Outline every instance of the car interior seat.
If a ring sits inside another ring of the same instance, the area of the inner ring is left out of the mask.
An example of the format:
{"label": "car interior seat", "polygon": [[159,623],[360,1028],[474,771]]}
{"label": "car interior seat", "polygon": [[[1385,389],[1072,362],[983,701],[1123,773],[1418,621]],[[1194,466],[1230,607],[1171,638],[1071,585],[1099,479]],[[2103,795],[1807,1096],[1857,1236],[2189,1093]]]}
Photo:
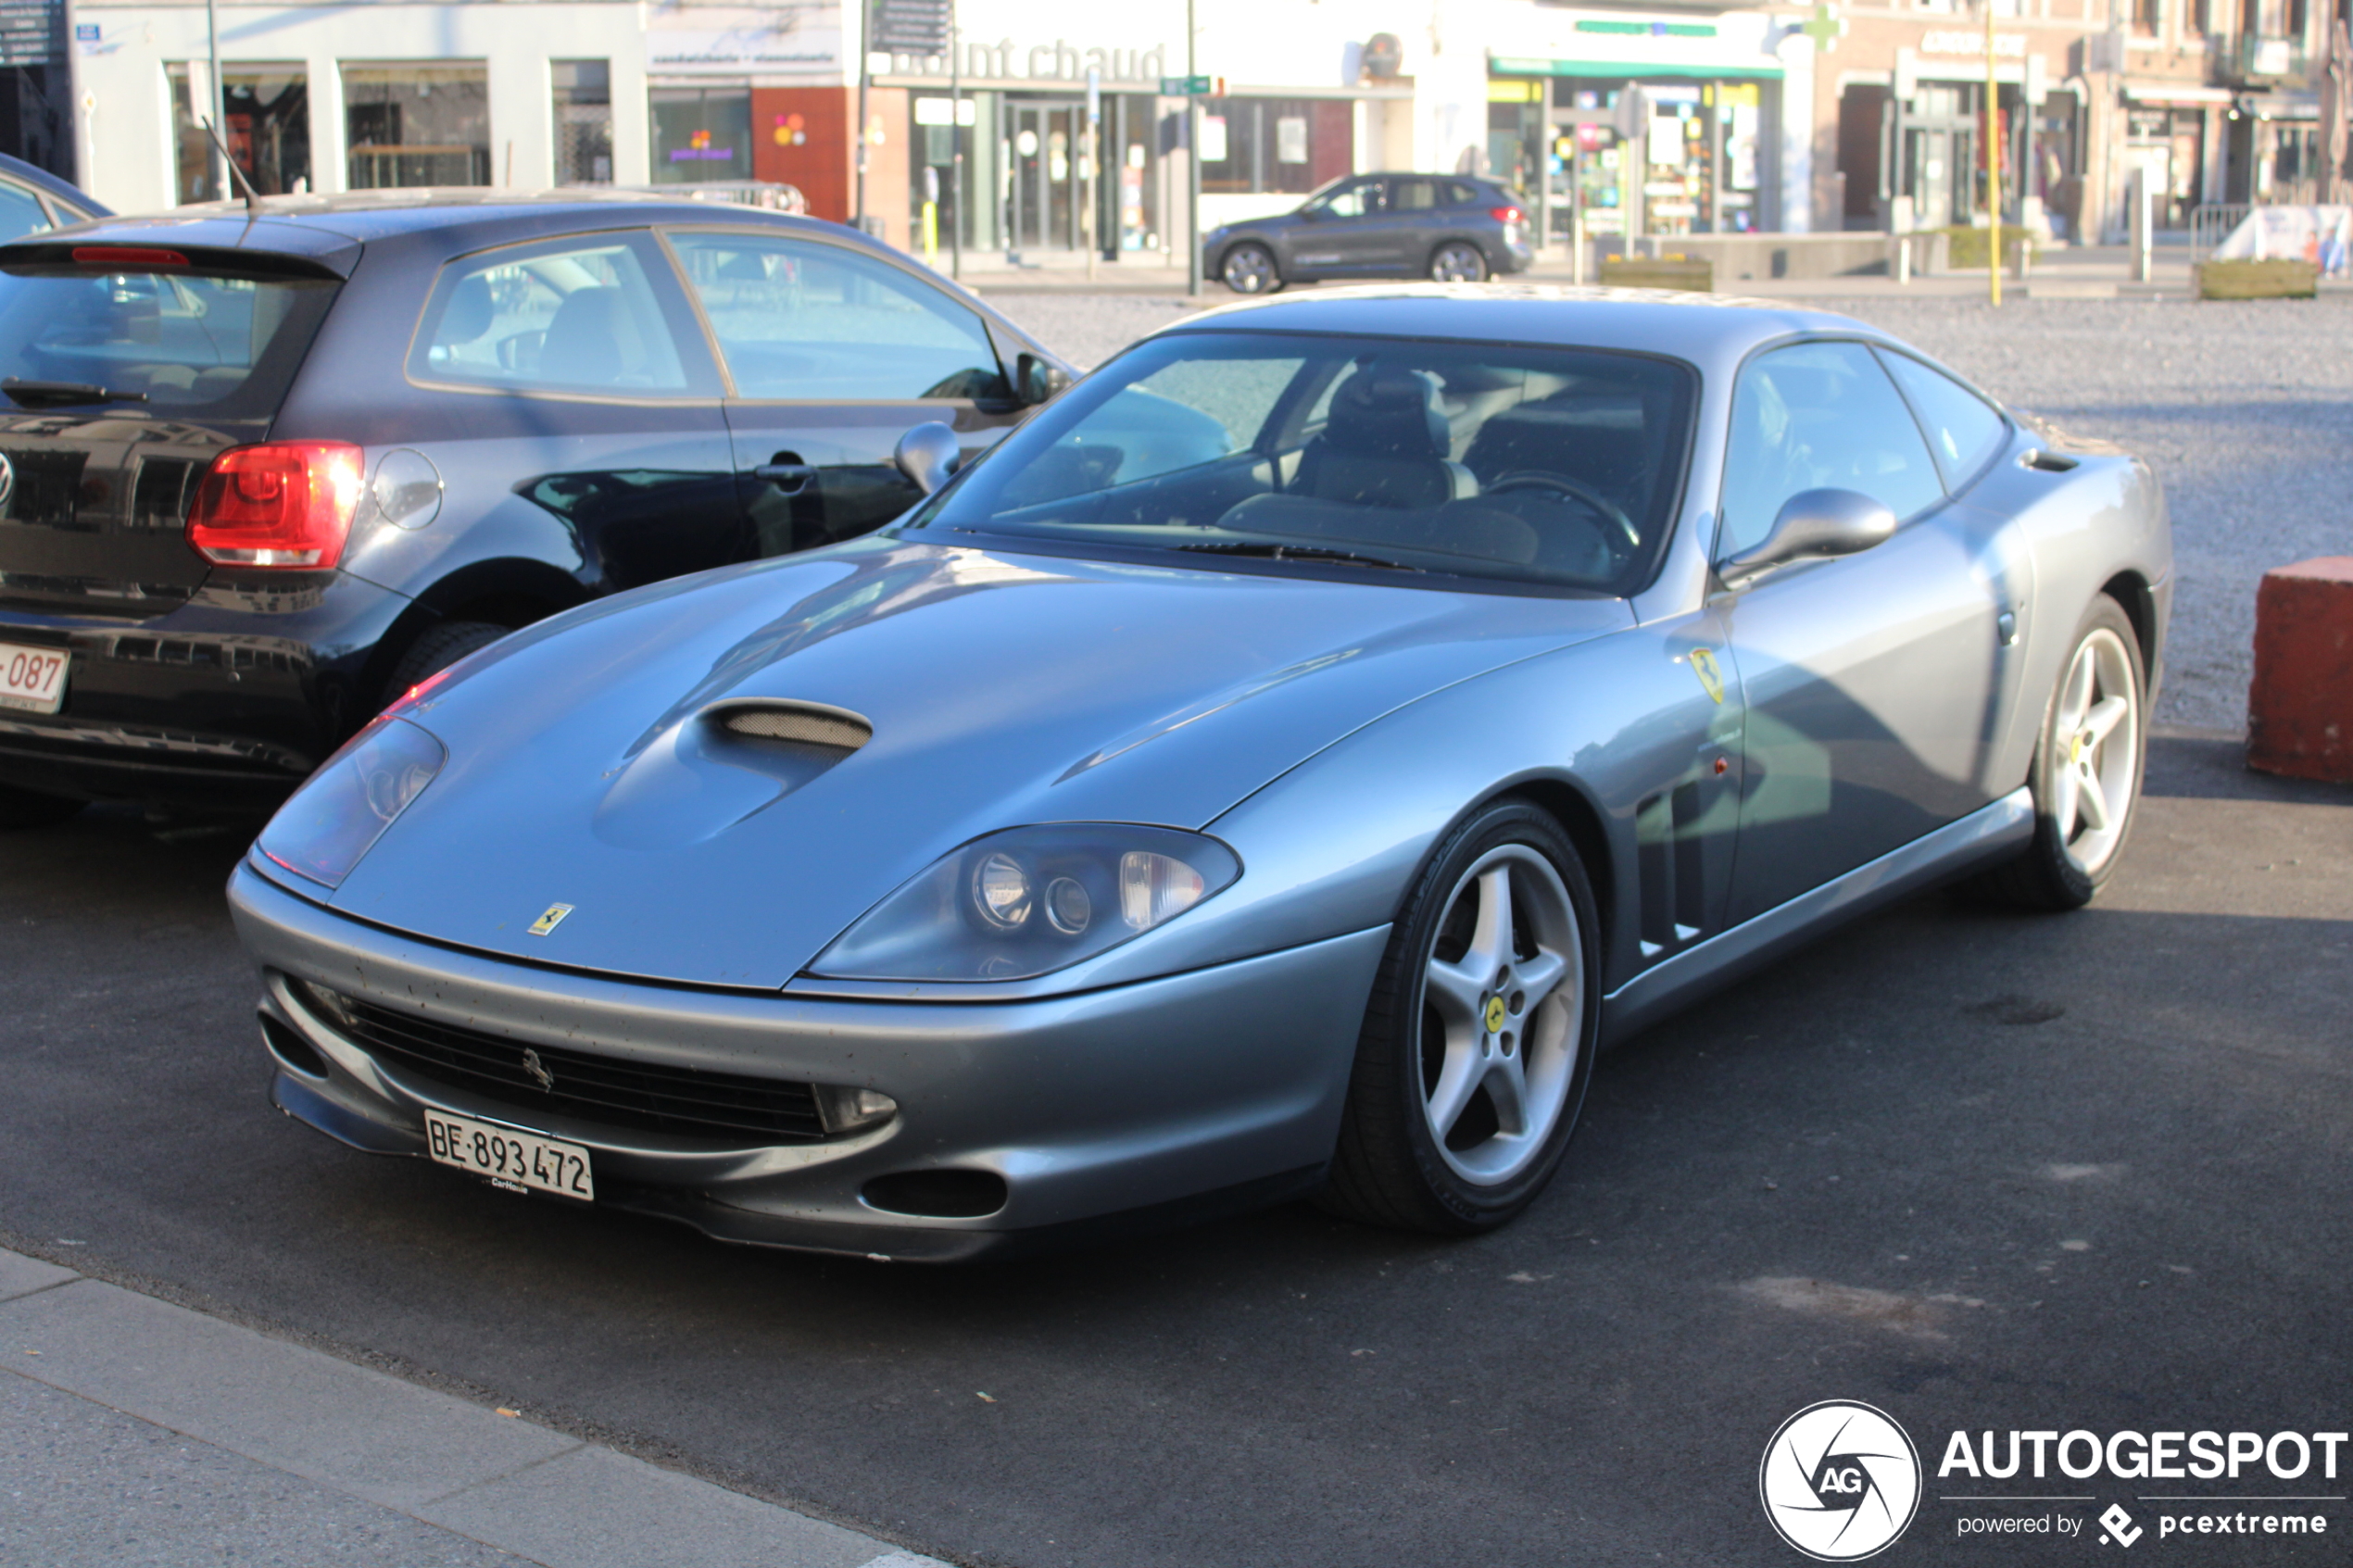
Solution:
{"label": "car interior seat", "polygon": [[1451,459],[1453,433],[1435,374],[1377,363],[1354,371],[1334,395],[1324,431],[1307,445],[1290,489],[1290,494],[1352,505],[1394,508],[1429,508],[1477,495],[1478,487],[1470,469]]}
{"label": "car interior seat", "polygon": [[580,289],[565,298],[547,326],[538,366],[539,378],[548,382],[585,386],[612,386],[622,384],[642,368],[647,356],[643,337],[620,287],[603,285]]}
{"label": "car interior seat", "polygon": [[453,290],[444,311],[436,336],[440,345],[456,345],[474,342],[489,330],[497,312],[487,278],[478,272],[460,281]]}

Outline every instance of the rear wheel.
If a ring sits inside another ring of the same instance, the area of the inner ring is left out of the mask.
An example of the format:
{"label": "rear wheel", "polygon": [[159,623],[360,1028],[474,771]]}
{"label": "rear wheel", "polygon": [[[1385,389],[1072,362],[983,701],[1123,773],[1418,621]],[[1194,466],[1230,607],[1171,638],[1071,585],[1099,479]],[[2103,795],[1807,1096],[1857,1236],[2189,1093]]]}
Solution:
{"label": "rear wheel", "polygon": [[510,628],[493,623],[467,621],[445,621],[429,628],[413,642],[395,668],[384,696],[385,703],[397,699],[402,694],[451,665],[509,634]]}
{"label": "rear wheel", "polygon": [[80,797],[63,797],[0,784],[0,830],[39,827],[66,821],[80,813],[89,802]]}
{"label": "rear wheel", "polygon": [[2120,607],[2103,596],[2085,616],[2047,710],[2030,780],[2036,811],[2034,837],[2023,854],[1986,873],[1978,885],[2007,902],[2037,910],[2067,910],[2088,905],[2117,868],[2135,812],[2145,758],[2145,675],[2135,632]]}
{"label": "rear wheel", "polygon": [[1451,242],[1441,246],[1432,254],[1428,277],[1439,282],[1474,282],[1487,281],[1490,271],[1486,257],[1477,245],[1465,242]]}
{"label": "rear wheel", "polygon": [[1265,246],[1253,243],[1245,243],[1233,247],[1226,254],[1221,266],[1221,277],[1230,290],[1242,295],[1268,294],[1279,290],[1283,282],[1274,255]]}
{"label": "rear wheel", "polygon": [[1430,862],[1394,931],[1368,1006],[1334,1165],[1320,1201],[1334,1212],[1370,1223],[1466,1235],[1499,1226],[1525,1209],[1550,1180],[1565,1153],[1584,1097],[1599,1016],[1597,922],[1590,885],[1575,850],[1553,819],[1532,804],[1506,799],[1484,809],[1456,830]]}

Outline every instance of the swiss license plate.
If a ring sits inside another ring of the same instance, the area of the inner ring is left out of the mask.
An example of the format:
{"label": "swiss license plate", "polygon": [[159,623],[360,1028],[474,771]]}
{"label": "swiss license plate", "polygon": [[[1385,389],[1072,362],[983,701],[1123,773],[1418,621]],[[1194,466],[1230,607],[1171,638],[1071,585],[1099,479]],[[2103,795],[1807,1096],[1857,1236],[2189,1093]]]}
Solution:
{"label": "swiss license plate", "polygon": [[46,713],[56,713],[62,708],[69,654],[62,649],[0,644],[0,707]]}
{"label": "swiss license plate", "polygon": [[594,1199],[589,1149],[584,1147],[428,1109],[424,1113],[431,1159],[487,1178],[494,1184],[518,1190],[537,1190],[581,1199]]}

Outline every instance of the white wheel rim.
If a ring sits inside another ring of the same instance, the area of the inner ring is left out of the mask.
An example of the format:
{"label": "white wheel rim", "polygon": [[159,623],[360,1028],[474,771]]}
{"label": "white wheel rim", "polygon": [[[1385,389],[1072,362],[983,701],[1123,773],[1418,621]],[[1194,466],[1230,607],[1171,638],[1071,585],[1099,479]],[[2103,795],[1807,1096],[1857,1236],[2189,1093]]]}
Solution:
{"label": "white wheel rim", "polygon": [[2138,783],[2138,697],[2129,652],[2115,632],[2101,627],[2080,643],[2059,689],[2053,730],[2051,815],[2069,859],[2085,875],[2097,875],[2118,851]]}
{"label": "white wheel rim", "polygon": [[1263,291],[1273,274],[1269,258],[1262,252],[1255,249],[1244,249],[1228,257],[1225,270],[1225,276],[1229,287],[1237,292],[1252,294]]}
{"label": "white wheel rim", "polygon": [[1490,851],[1466,871],[1450,893],[1424,976],[1417,1061],[1423,1116],[1441,1158],[1463,1180],[1484,1187],[1510,1182],[1537,1161],[1564,1112],[1580,1055],[1586,978],[1578,921],[1566,885],[1549,860],[1529,846],[1510,844]]}
{"label": "white wheel rim", "polygon": [[1476,257],[1466,246],[1450,245],[1440,251],[1433,270],[1434,280],[1443,282],[1475,281],[1478,274],[1479,265]]}

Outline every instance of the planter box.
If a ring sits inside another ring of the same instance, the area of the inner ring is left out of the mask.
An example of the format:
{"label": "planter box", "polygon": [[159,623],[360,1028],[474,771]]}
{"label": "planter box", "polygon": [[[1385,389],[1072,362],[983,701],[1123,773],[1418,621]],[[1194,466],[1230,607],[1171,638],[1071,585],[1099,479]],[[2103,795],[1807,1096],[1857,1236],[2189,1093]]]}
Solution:
{"label": "planter box", "polygon": [[2249,710],[2248,763],[2260,771],[2304,778],[2353,784],[2353,556],[2319,558],[2268,571],[2259,588]]}
{"label": "planter box", "polygon": [[2243,299],[2289,297],[2313,297],[2317,295],[2318,269],[2314,263],[2298,259],[2208,260],[2196,266],[2197,294],[2201,299]]}
{"label": "planter box", "polygon": [[1655,289],[1689,292],[1713,292],[1714,283],[1714,264],[1706,259],[1633,257],[1604,257],[1599,270],[1599,281],[1604,286]]}

